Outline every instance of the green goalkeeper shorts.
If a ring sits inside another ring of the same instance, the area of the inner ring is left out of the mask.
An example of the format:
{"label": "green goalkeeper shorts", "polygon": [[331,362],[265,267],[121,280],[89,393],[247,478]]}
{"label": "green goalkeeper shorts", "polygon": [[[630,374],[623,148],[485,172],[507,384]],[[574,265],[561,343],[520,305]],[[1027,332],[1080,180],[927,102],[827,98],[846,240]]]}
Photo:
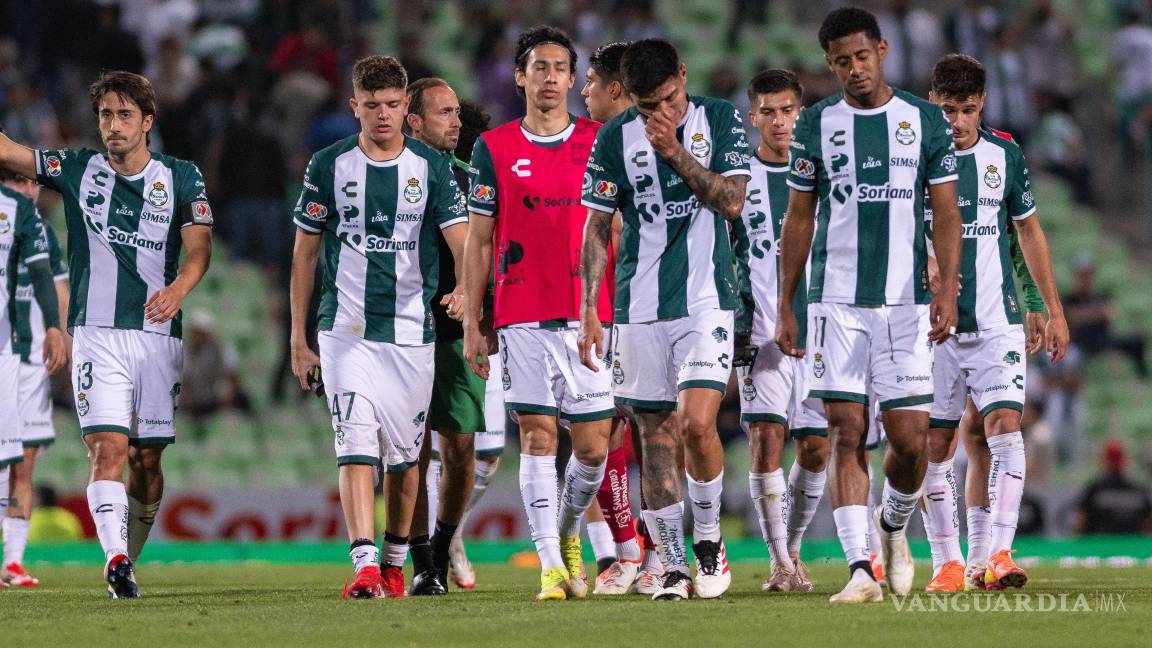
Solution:
{"label": "green goalkeeper shorts", "polygon": [[430,427],[441,432],[456,432],[471,433],[485,430],[484,410],[486,382],[470,369],[463,356],[463,340],[457,340],[452,342],[436,342],[435,347],[435,375],[429,412]]}

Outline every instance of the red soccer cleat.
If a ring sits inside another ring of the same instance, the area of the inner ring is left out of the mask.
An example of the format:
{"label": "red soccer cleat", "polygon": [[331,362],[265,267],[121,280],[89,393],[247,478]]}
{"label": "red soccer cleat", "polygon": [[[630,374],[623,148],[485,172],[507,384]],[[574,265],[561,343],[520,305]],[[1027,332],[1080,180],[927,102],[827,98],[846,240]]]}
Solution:
{"label": "red soccer cleat", "polygon": [[381,571],[381,575],[384,592],[384,596],[390,598],[399,598],[406,597],[404,575],[401,567],[390,565],[385,565]]}
{"label": "red soccer cleat", "polygon": [[379,567],[372,564],[361,569],[356,573],[356,577],[351,585],[346,585],[342,594],[341,598],[366,599],[379,598],[385,596],[384,582]]}
{"label": "red soccer cleat", "polygon": [[0,573],[0,582],[7,586],[18,587],[36,587],[39,583],[38,579],[31,577],[19,563],[14,562],[4,566]]}

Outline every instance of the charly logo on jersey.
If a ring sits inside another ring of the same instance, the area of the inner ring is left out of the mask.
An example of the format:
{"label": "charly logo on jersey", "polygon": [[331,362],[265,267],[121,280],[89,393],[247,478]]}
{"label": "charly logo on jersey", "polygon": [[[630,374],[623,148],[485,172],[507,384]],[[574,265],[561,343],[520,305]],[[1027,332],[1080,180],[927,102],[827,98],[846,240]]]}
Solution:
{"label": "charly logo on jersey", "polygon": [[529,167],[531,163],[531,159],[520,158],[511,166],[511,170],[519,177],[529,177],[533,174]]}
{"label": "charly logo on jersey", "polygon": [[898,128],[895,130],[894,137],[898,143],[905,145],[910,145],[914,143],[916,139],[916,134],[909,122],[905,121],[898,122]]}
{"label": "charly logo on jersey", "polygon": [[77,400],[76,407],[78,415],[82,417],[87,415],[90,409],[90,404],[84,392],[80,392],[77,396]]}
{"label": "charly logo on jersey", "polygon": [[987,165],[985,173],[983,177],[983,180],[986,186],[993,189],[1000,187],[1002,183],[1002,178],[995,165]]}
{"label": "charly logo on jersey", "polygon": [[169,194],[163,182],[155,182],[147,194],[147,199],[149,203],[158,208],[166,205],[169,200]]}
{"label": "charly logo on jersey", "polygon": [[813,372],[814,376],[819,379],[825,374],[826,367],[821,353],[814,353]]}
{"label": "charly logo on jersey", "polygon": [[328,212],[327,207],[316,202],[309,202],[305,207],[304,211],[307,216],[314,219],[322,219],[326,217]]}
{"label": "charly logo on jersey", "polygon": [[796,157],[793,163],[793,169],[796,175],[802,179],[810,180],[815,178],[815,163],[808,159],[801,157]]}
{"label": "charly logo on jersey", "polygon": [[403,193],[405,200],[410,203],[417,203],[423,198],[423,190],[420,185],[420,181],[414,177],[409,179]]}
{"label": "charly logo on jersey", "polygon": [[691,135],[689,149],[694,156],[701,158],[707,157],[711,150],[711,144],[705,137],[703,133],[698,133]]}
{"label": "charly logo on jersey", "polygon": [[51,177],[58,177],[62,172],[62,167],[61,160],[55,156],[48,156],[45,161],[46,173]]}
{"label": "charly logo on jersey", "polygon": [[744,399],[750,402],[755,400],[757,396],[757,391],[755,386],[751,377],[745,377],[743,380],[742,394]]}
{"label": "charly logo on jersey", "polygon": [[0,211],[0,234],[6,234],[10,231],[12,227],[8,214]]}

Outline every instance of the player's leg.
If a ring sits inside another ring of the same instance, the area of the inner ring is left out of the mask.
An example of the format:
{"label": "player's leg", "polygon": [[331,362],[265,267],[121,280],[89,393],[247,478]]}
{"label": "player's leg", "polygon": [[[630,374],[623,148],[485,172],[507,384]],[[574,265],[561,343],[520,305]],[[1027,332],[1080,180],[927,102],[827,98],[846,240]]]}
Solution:
{"label": "player's leg", "polygon": [[612,531],[607,522],[599,505],[587,507],[583,515],[584,525],[587,537],[591,545],[596,563],[595,573],[598,580],[601,573],[616,562],[616,550],[612,535]]}
{"label": "player's leg", "polygon": [[618,416],[613,419],[604,478],[597,494],[598,504],[610,533],[614,548],[615,560],[599,574],[594,593],[612,595],[629,593],[638,577],[641,566],[641,550],[633,522],[630,492],[630,475],[627,460],[626,438],[631,434],[631,424],[625,416]]}
{"label": "player's leg", "polygon": [[164,486],[164,477],[161,466],[161,457],[166,445],[155,445],[141,446],[130,443],[128,454],[128,477],[126,486],[129,504],[128,541],[129,558],[136,563],[153,526],[163,494]]}
{"label": "player's leg", "polygon": [[965,478],[964,494],[966,513],[968,548],[966,562],[966,590],[983,590],[991,540],[990,511],[988,497],[988,478],[990,471],[991,459],[984,428],[984,420],[969,397],[959,428],[959,435],[965,446],[968,461]]}
{"label": "player's leg", "polygon": [[787,526],[787,548],[789,556],[795,566],[795,588],[800,591],[811,591],[813,585],[804,564],[800,559],[800,550],[803,537],[822,499],[827,479],[827,470],[831,449],[828,440],[827,422],[822,401],[808,398],[808,381],[803,360],[794,363],[794,378],[790,411],[790,434],[796,443],[796,460],[789,472],[784,501]]}
{"label": "player's leg", "polygon": [[[418,460],[418,489],[414,505],[413,520],[410,528],[409,551],[412,561],[412,585],[409,592],[414,596],[446,594],[446,587],[442,579],[436,572],[432,554],[429,531],[435,524],[435,510],[438,493],[439,477],[433,483],[430,474],[432,467],[432,451],[438,435],[433,429],[427,424]],[[435,385],[430,412],[437,406]]]}
{"label": "player's leg", "polygon": [[953,461],[957,444],[956,428],[959,424],[967,391],[960,362],[961,346],[957,338],[953,337],[943,343],[934,346],[933,376],[934,396],[930,411],[927,445],[928,459],[921,503],[925,532],[932,551],[933,576],[925,590],[931,592],[955,592],[964,588],[964,561],[959,541],[958,495]]}
{"label": "player's leg", "polygon": [[[44,365],[20,362],[19,369],[18,403],[21,441],[23,448],[23,461],[13,467],[12,472],[20,473],[19,482],[26,484],[26,492],[20,492],[16,513],[5,518],[4,525],[4,557],[0,573],[0,581],[17,586],[34,586],[38,584],[38,580],[28,575],[23,566],[23,559],[28,533],[28,525],[32,510],[32,487],[35,476],[35,466],[38,454],[54,442],[55,433],[52,418],[52,404],[49,396],[50,384],[49,376]],[[4,489],[0,486],[0,500],[4,500]]]}
{"label": "player's leg", "polygon": [[[380,556],[379,549],[374,540],[375,500],[374,485],[379,469],[379,459],[373,464],[371,455],[348,455],[338,469],[338,489],[350,546],[349,555],[354,566],[355,579],[345,592],[354,598],[375,598],[385,595],[379,566]],[[356,443],[359,452],[370,452],[366,443]],[[361,435],[365,441],[378,435],[370,433]],[[348,425],[343,434],[350,434],[353,427]]]}
{"label": "player's leg", "polygon": [[6,471],[10,476],[5,513],[2,524],[3,544],[3,561],[0,570],[0,583],[11,586],[22,587],[35,587],[39,581],[28,575],[23,566],[24,552],[27,544],[29,527],[32,510],[32,489],[34,469],[38,447],[23,448],[23,457],[21,461],[12,464]]}

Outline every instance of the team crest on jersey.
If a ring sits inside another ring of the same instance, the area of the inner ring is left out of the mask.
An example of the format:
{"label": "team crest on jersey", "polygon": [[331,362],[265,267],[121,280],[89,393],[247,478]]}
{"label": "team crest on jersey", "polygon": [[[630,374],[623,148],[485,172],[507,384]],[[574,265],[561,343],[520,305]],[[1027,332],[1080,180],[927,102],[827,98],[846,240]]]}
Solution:
{"label": "team crest on jersey", "polygon": [[994,165],[988,165],[986,168],[986,172],[983,177],[983,181],[989,188],[996,189],[1002,184],[1002,178],[998,171],[997,167]]}
{"label": "team crest on jersey", "polygon": [[10,231],[12,226],[8,215],[4,212],[0,212],[0,234],[6,234]]}
{"label": "team crest on jersey", "polygon": [[825,374],[826,367],[821,353],[815,353],[814,355],[813,372],[815,377],[819,379]]}
{"label": "team crest on jersey", "polygon": [[416,178],[410,178],[408,181],[403,193],[405,200],[410,203],[417,203],[423,198],[423,191],[420,185],[420,181]]}
{"label": "team crest on jersey", "polygon": [[345,441],[345,432],[341,426],[337,424],[335,431],[336,441],[337,445],[343,446]]}
{"label": "team crest on jersey", "polygon": [[615,183],[605,180],[601,180],[596,183],[594,193],[595,197],[604,199],[613,198],[618,194],[618,188]]}
{"label": "team crest on jersey", "polygon": [[711,147],[710,143],[702,133],[696,133],[691,136],[690,150],[694,156],[701,158],[705,157],[710,153]]}
{"label": "team crest on jersey", "polygon": [[161,182],[155,182],[147,195],[147,200],[155,207],[159,208],[164,206],[168,203],[169,195],[164,184]]}
{"label": "team crest on jersey", "polygon": [[492,204],[495,198],[495,189],[491,186],[482,184],[478,184],[473,187],[471,194],[473,199],[480,202]]}
{"label": "team crest on jersey", "polygon": [[49,156],[45,162],[47,175],[51,177],[56,177],[60,175],[62,171],[62,165],[60,159],[55,156]]}
{"label": "team crest on jersey", "polygon": [[87,415],[90,409],[90,405],[85,393],[81,392],[77,396],[77,404],[76,406],[78,415],[82,417]]}
{"label": "team crest on jersey", "polygon": [[307,216],[316,219],[323,219],[327,214],[327,208],[319,203],[313,202],[309,202],[306,206],[304,211]]}
{"label": "team crest on jersey", "polygon": [[618,385],[623,384],[624,380],[624,373],[621,367],[619,360],[614,360],[612,366],[612,371],[613,379],[614,383]]}
{"label": "team crest on jersey", "polygon": [[755,400],[757,396],[757,391],[755,385],[750,377],[745,377],[743,381],[742,394],[745,400],[750,402]]}
{"label": "team crest on jersey", "polygon": [[900,144],[906,145],[910,145],[914,143],[916,139],[916,133],[912,128],[910,123],[906,121],[900,121],[895,132],[894,137]]}
{"label": "team crest on jersey", "polygon": [[502,387],[504,391],[510,390],[511,386],[511,379],[509,371],[505,366],[502,371]]}
{"label": "team crest on jersey", "polygon": [[800,157],[796,157],[793,165],[793,169],[797,176],[806,180],[811,180],[815,178],[815,164],[809,159]]}

